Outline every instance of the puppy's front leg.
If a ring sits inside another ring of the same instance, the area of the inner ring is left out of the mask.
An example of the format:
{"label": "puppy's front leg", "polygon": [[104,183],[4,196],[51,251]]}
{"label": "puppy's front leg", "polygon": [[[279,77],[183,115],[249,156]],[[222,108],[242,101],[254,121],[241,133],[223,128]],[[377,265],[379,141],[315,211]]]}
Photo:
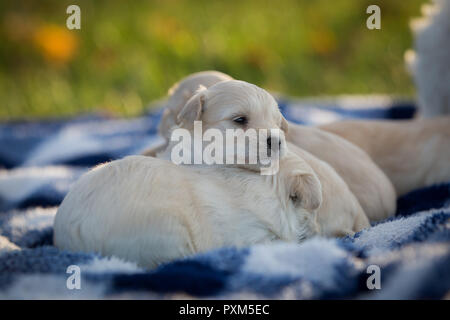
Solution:
{"label": "puppy's front leg", "polygon": [[349,229],[341,229],[343,230],[339,230],[335,232],[334,236],[337,237],[344,237],[348,236],[351,237],[355,235],[355,232]]}

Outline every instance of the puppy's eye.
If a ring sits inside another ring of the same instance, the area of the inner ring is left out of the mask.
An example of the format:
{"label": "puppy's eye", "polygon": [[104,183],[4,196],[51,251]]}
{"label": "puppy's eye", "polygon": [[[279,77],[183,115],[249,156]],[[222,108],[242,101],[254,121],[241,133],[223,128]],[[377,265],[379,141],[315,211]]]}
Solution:
{"label": "puppy's eye", "polygon": [[233,122],[238,123],[236,124],[244,125],[248,123],[248,121],[247,117],[243,116],[239,116],[241,117],[237,117],[233,119]]}
{"label": "puppy's eye", "polygon": [[290,200],[295,203],[299,201],[299,199],[298,195],[294,194],[295,195],[290,195]]}

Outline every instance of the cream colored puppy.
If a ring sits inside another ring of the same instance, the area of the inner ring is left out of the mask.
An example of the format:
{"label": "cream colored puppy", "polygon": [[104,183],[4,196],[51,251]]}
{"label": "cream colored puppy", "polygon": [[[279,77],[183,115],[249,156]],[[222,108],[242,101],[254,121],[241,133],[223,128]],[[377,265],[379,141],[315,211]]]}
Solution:
{"label": "cream colored puppy", "polygon": [[[340,236],[351,235],[365,228],[370,227],[369,221],[363,209],[355,196],[351,191],[345,182],[329,164],[323,161],[306,151],[288,142],[289,151],[295,154],[305,161],[312,169],[317,176],[322,186],[322,204],[317,214],[317,220],[323,235],[334,236]],[[287,161],[285,161],[280,165],[285,165]]]}
{"label": "cream colored puppy", "polygon": [[145,150],[142,154],[149,156],[156,156],[157,153],[166,149],[168,141],[170,140],[170,133],[172,128],[177,125],[177,116],[186,103],[196,92],[201,86],[207,88],[219,82],[232,79],[231,77],[223,73],[216,71],[204,71],[202,72],[194,73],[184,78],[171,87],[168,92],[169,97],[164,109],[158,129],[159,133],[166,141],[161,145]]}
{"label": "cream colored puppy", "polygon": [[[287,122],[282,115],[274,98],[264,90],[252,84],[243,81],[233,80],[220,82],[208,88],[200,88],[194,96],[190,98],[177,116],[177,126],[172,128],[171,141],[163,152],[158,153],[158,157],[173,160],[173,147],[179,144],[179,140],[174,139],[173,132],[178,129],[183,129],[190,133],[191,137],[195,138],[195,122],[200,125],[203,133],[213,129],[223,137],[223,156],[221,163],[225,163],[227,156],[227,146],[237,143],[237,149],[245,152],[245,158],[236,158],[244,162],[250,164],[250,157],[256,153],[256,167],[259,168],[262,160],[269,160],[277,155],[282,156],[286,153],[286,146],[284,134],[288,126]],[[201,150],[210,145],[210,141],[205,140],[198,143],[202,143]],[[268,134],[262,138],[258,135],[262,130]],[[233,138],[228,138],[229,131],[233,133]],[[258,148],[252,149],[247,145],[253,145]],[[258,152],[266,148],[265,152]],[[277,152],[272,155],[270,151]],[[197,152],[192,151],[192,156]],[[249,165],[246,168],[254,168]]]}
{"label": "cream colored puppy", "polygon": [[[296,145],[331,165],[342,178],[356,197],[370,220],[375,221],[384,219],[395,214],[396,206],[396,194],[391,182],[363,150],[338,136],[315,128],[291,124],[286,121],[279,111],[277,103],[267,91],[242,81],[232,80],[220,82],[199,92],[193,96],[179,113],[177,119],[178,126],[193,131],[193,124],[195,120],[201,120],[203,129],[217,128],[223,132],[227,129],[270,128],[280,128],[286,135],[286,139]],[[171,144],[159,156],[169,159],[172,146]]]}
{"label": "cream colored puppy", "polygon": [[317,128],[298,125],[290,123],[289,130],[286,139],[290,142],[314,155],[316,157],[328,163],[342,178],[356,197],[361,205],[370,221],[379,221],[395,214],[396,208],[396,192],[391,182],[385,174],[374,162],[367,153],[356,145],[334,134]]}
{"label": "cream colored puppy", "polygon": [[[58,248],[71,251],[96,252],[105,256],[115,256],[151,268],[161,263],[211,249],[226,246],[243,246],[280,240],[298,242],[315,235],[321,228],[323,235],[331,236],[351,234],[369,225],[357,201],[336,174],[331,174],[324,164],[315,165],[320,175],[324,175],[328,186],[323,190],[327,193],[322,195],[322,186],[314,171],[300,156],[290,152],[281,161],[280,171],[274,176],[263,176],[255,172],[243,169],[212,166],[177,166],[168,161],[149,157],[133,156],[101,165],[82,176],[70,191],[59,208],[54,221],[54,243]],[[318,229],[317,218],[322,225]]]}
{"label": "cream colored puppy", "polygon": [[95,252],[105,256],[115,256],[130,261],[137,262],[140,266],[152,268],[161,263],[211,249],[226,246],[244,246],[278,240],[297,242],[317,234],[316,211],[321,206],[322,198],[320,182],[308,165],[297,156],[291,155],[277,176],[263,176],[256,172],[244,169],[210,166],[179,166],[165,160],[142,156],[132,156],[98,166],[80,178],[67,195],[58,210],[54,221],[54,243],[58,248],[72,251]]}
{"label": "cream colored puppy", "polygon": [[398,194],[402,195],[417,188],[450,181],[450,117],[397,121],[341,121],[320,126],[321,129],[329,131],[346,139],[366,151],[375,162],[392,181]]}

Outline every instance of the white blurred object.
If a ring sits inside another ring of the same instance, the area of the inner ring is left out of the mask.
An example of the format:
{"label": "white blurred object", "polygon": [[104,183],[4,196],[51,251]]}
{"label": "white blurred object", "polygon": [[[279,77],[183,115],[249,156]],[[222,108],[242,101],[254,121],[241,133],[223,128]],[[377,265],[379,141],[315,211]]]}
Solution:
{"label": "white blurred object", "polygon": [[5,237],[0,235],[0,256],[11,251],[18,250],[20,250],[20,248],[15,244],[11,242]]}
{"label": "white blurred object", "polygon": [[405,58],[408,68],[413,75],[417,89],[418,101],[422,116],[429,117],[450,113],[450,0],[433,0],[431,4],[422,5],[422,11],[423,17],[416,19],[411,22],[411,28],[414,33],[414,41],[415,51],[409,49],[405,54]]}

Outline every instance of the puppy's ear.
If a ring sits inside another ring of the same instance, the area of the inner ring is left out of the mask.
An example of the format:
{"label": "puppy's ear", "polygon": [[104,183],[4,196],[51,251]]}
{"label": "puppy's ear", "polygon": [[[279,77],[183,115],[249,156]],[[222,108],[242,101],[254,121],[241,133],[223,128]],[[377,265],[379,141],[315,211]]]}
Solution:
{"label": "puppy's ear", "polygon": [[320,181],[314,173],[306,173],[299,170],[294,170],[292,174],[290,181],[290,185],[289,192],[290,200],[294,202],[307,210],[313,211],[317,209],[321,206],[322,202],[322,189]]}
{"label": "puppy's ear", "polygon": [[289,125],[286,119],[282,116],[281,126],[281,130],[283,130],[286,135],[288,133]]}
{"label": "puppy's ear", "polygon": [[188,123],[192,123],[197,120],[200,120],[202,111],[206,98],[206,87],[201,86],[194,96],[189,99],[184,106],[177,116],[177,124],[180,124],[184,122]]}

